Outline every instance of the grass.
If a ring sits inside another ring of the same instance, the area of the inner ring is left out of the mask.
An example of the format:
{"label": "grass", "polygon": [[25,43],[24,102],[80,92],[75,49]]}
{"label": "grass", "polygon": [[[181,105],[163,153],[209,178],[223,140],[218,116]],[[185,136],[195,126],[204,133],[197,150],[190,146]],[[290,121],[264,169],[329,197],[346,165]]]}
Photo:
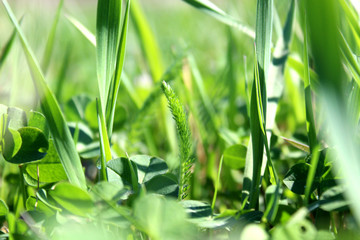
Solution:
{"label": "grass", "polygon": [[359,180],[359,124],[360,114],[359,93],[360,66],[357,58],[360,41],[359,13],[351,0],[287,1],[224,1],[192,0],[150,3],[142,0],[77,2],[60,0],[46,6],[44,15],[29,2],[24,5],[3,0],[0,9],[0,106],[0,238],[15,239],[24,236],[29,239],[235,239],[358,239],[360,235],[360,209],[357,203],[359,192],[356,184]]}

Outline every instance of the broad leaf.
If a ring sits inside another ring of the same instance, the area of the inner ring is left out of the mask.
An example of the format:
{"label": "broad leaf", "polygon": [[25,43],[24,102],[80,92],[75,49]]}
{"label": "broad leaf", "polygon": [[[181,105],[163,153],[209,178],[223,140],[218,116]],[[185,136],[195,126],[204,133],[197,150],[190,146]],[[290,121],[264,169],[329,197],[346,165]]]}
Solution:
{"label": "broad leaf", "polygon": [[144,183],[148,181],[152,178],[158,175],[164,174],[169,170],[165,161],[159,158],[145,155],[137,155],[135,156],[130,157],[130,160],[136,164],[138,172],[137,171],[139,182],[140,184]]}
{"label": "broad leaf", "polygon": [[233,169],[239,169],[244,167],[245,165],[245,161],[247,150],[248,149],[244,146],[239,144],[236,144],[226,149],[223,154],[224,159],[224,163],[228,166]]}
{"label": "broad leaf", "polygon": [[22,140],[22,145],[18,152],[10,159],[5,159],[10,162],[18,164],[23,163],[34,161],[41,159],[46,155],[46,151],[48,150],[49,144],[45,135],[38,128],[30,127],[23,127],[18,130]]}
{"label": "broad leaf", "polygon": [[177,181],[177,177],[170,173],[169,173],[161,175],[157,175],[145,183],[146,190],[149,192],[155,193],[163,195],[170,196],[177,198],[178,196],[179,189],[179,185]]}
{"label": "broad leaf", "polygon": [[86,216],[92,212],[94,205],[90,196],[88,193],[80,188],[73,185],[69,183],[64,182],[56,185],[48,192],[49,196],[55,200],[58,204],[70,212],[77,215],[82,216]]}
{"label": "broad leaf", "polygon": [[41,183],[51,183],[56,182],[67,179],[67,177],[63,167],[61,163],[52,140],[49,140],[49,149],[45,157],[40,161],[36,163],[28,164],[24,165],[24,173],[28,175],[33,181],[29,182],[30,179],[28,179],[28,183],[36,186],[35,182],[39,181]]}
{"label": "broad leaf", "polygon": [[163,197],[156,195],[151,194],[140,198],[135,202],[134,209],[134,215],[138,222],[143,228],[145,233],[152,239],[194,239],[195,235],[194,234],[195,227],[187,221],[185,210],[174,200],[167,199]]}
{"label": "broad leaf", "polygon": [[[304,194],[305,192],[307,177],[310,167],[310,165],[306,163],[298,163],[291,167],[290,169],[285,176],[283,181],[286,186],[293,192],[297,194]],[[313,180],[313,184],[311,190],[312,192],[317,187],[319,183],[319,180],[320,179],[316,178]]]}
{"label": "broad leaf", "polygon": [[345,199],[344,196],[345,190],[343,186],[336,186],[327,190],[321,195],[320,200],[321,201],[322,201],[320,208],[326,211],[332,212],[335,211],[345,211],[349,209],[349,207],[350,201]]}

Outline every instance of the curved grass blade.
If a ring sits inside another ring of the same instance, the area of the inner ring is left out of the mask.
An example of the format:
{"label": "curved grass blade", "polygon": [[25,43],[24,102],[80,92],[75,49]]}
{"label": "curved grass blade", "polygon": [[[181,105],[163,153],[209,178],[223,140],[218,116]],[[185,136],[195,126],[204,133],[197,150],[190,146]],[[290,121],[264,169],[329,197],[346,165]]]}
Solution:
{"label": "curved grass blade", "polygon": [[355,81],[360,87],[360,67],[350,47],[342,33],[340,31],[340,40],[342,56],[345,60],[347,64],[351,71]]}
{"label": "curved grass blade", "polygon": [[131,10],[131,17],[133,22],[139,39],[141,43],[141,47],[144,55],[148,63],[152,78],[154,82],[161,80],[162,75],[165,70],[162,58],[160,49],[154,34],[153,34],[143,11],[140,4],[139,4],[138,0],[133,0]]}
{"label": "curved grass blade", "polygon": [[351,27],[353,33],[358,44],[359,44],[360,38],[360,29],[359,20],[356,13],[349,5],[345,0],[340,0],[337,2],[339,2],[345,14],[344,14],[348,22]]}
{"label": "curved grass blade", "polygon": [[115,113],[116,102],[122,73],[123,69],[125,54],[126,44],[126,40],[128,28],[128,24],[130,4],[130,0],[128,0],[127,3],[124,19],[124,21],[121,32],[120,40],[117,52],[117,56],[115,74],[114,78],[112,78],[109,90],[108,95],[106,106],[106,121],[108,133],[108,136],[111,138]]}
{"label": "curved grass blade", "polygon": [[193,55],[189,54],[187,58],[193,76],[194,82],[199,92],[200,98],[205,110],[207,115],[210,119],[211,124],[213,128],[213,129],[217,130],[219,125],[217,121],[216,116],[215,110],[207,93],[205,89],[204,81],[201,74],[195,59]]}
{"label": "curved grass blade", "polygon": [[92,45],[96,46],[96,39],[95,35],[88,30],[85,26],[72,16],[66,15],[66,17],[74,27],[80,31],[85,38],[89,40],[89,41]]}
{"label": "curved grass blade", "polygon": [[62,98],[62,94],[64,86],[66,75],[70,61],[71,49],[70,45],[67,45],[62,61],[60,69],[56,78],[56,84],[54,92],[56,97],[60,102]]}
{"label": "curved grass blade", "polygon": [[182,0],[185,2],[202,11],[203,11],[208,14],[215,18],[221,22],[235,28],[239,30],[248,36],[253,39],[255,39],[255,34],[253,30],[248,26],[247,26],[226,13],[214,4],[208,0]]}
{"label": "curved grass blade", "polygon": [[[287,60],[287,65],[297,72],[296,73],[301,77],[301,78],[304,82],[304,74],[303,76],[305,69],[304,64],[299,61],[293,57],[291,56],[289,56]],[[319,87],[320,83],[319,82],[318,75],[313,70],[309,68],[310,82],[310,86],[312,90],[316,93],[320,92],[319,91]]]}
{"label": "curved grass blade", "polygon": [[53,50],[57,26],[60,18],[60,15],[62,8],[64,0],[60,0],[57,8],[55,17],[49,34],[44,53],[41,66],[44,74],[46,74],[47,71],[50,63],[51,57]]}
{"label": "curved grass blade", "polygon": [[[130,14],[135,27],[136,33],[139,40],[142,52],[150,71],[153,82],[159,82],[162,78],[165,69],[162,56],[159,45],[154,34],[153,33],[144,13],[138,0],[133,0]],[[176,148],[176,133],[171,122],[172,121],[171,116],[166,110],[166,102],[161,99],[160,108],[161,121],[160,124],[161,126],[165,126],[165,130],[170,147],[173,152]],[[151,134],[146,134],[148,140],[146,141],[149,143],[154,141]]]}
{"label": "curved grass blade", "polygon": [[[15,28],[10,37],[2,49],[0,53],[0,70],[2,66],[10,51],[13,45],[13,43],[17,33],[16,29]],[[23,17],[22,17],[19,22],[21,24]]]}
{"label": "curved grass blade", "polygon": [[54,142],[57,151],[60,157],[60,159],[68,178],[71,183],[83,189],[86,189],[85,176],[83,172],[79,156],[78,155],[68,127],[57,101],[53,94],[47,85],[39,65],[12,11],[6,0],[1,0],[10,18],[18,33],[32,76],[34,85],[40,97],[40,102],[42,110],[47,120]]}

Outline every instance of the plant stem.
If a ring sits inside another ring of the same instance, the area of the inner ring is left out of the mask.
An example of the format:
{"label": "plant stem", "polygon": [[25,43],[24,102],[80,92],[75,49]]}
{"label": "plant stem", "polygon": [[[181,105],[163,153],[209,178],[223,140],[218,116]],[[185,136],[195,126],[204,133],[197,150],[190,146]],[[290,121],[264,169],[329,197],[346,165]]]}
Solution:
{"label": "plant stem", "polygon": [[215,189],[213,199],[211,209],[212,207],[212,212],[214,212],[215,202],[216,202],[217,194],[220,182],[220,178],[223,162],[223,155],[220,160],[218,171],[217,180],[215,185]]}
{"label": "plant stem", "polygon": [[19,165],[20,175],[20,188],[22,192],[23,203],[23,207],[26,208],[26,201],[28,197],[26,186],[24,182],[23,171],[23,165]]}

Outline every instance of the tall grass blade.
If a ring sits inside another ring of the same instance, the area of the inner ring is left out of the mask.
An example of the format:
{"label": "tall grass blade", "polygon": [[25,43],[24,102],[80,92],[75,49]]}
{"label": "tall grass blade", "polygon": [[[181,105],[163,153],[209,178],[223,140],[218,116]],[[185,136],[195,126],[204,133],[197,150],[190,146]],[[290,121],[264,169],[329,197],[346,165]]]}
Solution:
{"label": "tall grass blade", "polygon": [[100,146],[100,181],[107,181],[106,163],[110,160],[112,159],[110,146],[109,139],[107,132],[106,124],[102,109],[98,99],[96,99],[97,111],[97,116],[99,128]]}
{"label": "tall grass blade", "polygon": [[[267,97],[266,116],[266,128],[264,133],[265,141],[264,140],[266,153],[263,157],[263,163],[261,173],[261,178],[265,172],[266,166],[268,166],[270,175],[270,181],[274,184],[278,184],[278,179],[277,174],[273,166],[272,161],[270,156],[270,152],[269,145],[273,129],[275,125],[275,119],[277,111],[279,101],[282,95],[285,83],[284,76],[285,67],[288,57],[289,52],[289,48],[293,26],[294,17],[295,13],[295,1],[291,0],[290,6],[288,12],[285,24],[281,32],[280,20],[278,26],[278,38],[273,54],[273,58],[270,64],[269,69],[269,75],[266,79],[266,93]],[[277,200],[272,203],[274,204],[273,209],[277,203]]]}
{"label": "tall grass blade", "polygon": [[56,79],[56,86],[54,91],[56,97],[60,102],[62,98],[63,86],[64,88],[65,79],[69,64],[70,64],[71,47],[68,45],[66,48],[62,62],[59,72]]}
{"label": "tall grass blade", "polygon": [[60,0],[57,8],[55,16],[46,44],[45,49],[42,60],[41,65],[44,75],[47,71],[50,63],[52,53],[55,40],[56,31],[57,27],[59,21],[62,8],[64,0]]}
{"label": "tall grass blade", "polygon": [[[5,60],[10,52],[11,49],[17,33],[16,29],[14,29],[14,30],[4,46],[1,50],[0,55],[0,70]],[[21,24],[23,17],[22,17],[19,22]]]}
{"label": "tall grass blade", "polygon": [[[89,30],[81,23],[79,21],[72,17],[67,15],[66,17],[74,27],[78,29],[83,36],[95,47],[96,47],[96,38],[94,34]],[[139,109],[140,105],[139,99],[136,95],[133,84],[132,83],[129,78],[124,71],[123,71],[121,75],[121,78],[124,84],[126,90],[129,94],[132,100],[137,106]]]}
{"label": "tall grass blade", "polygon": [[[304,74],[305,68],[304,64],[299,61],[293,57],[291,56],[289,56],[287,60],[287,66],[288,66],[294,70],[296,71],[296,72],[301,78],[304,82]],[[309,68],[310,82],[310,86],[311,90],[318,94],[320,86],[318,76],[315,71]]]}
{"label": "tall grass blade", "polygon": [[89,40],[89,41],[92,45],[96,46],[96,38],[94,34],[83,25],[83,24],[73,17],[68,15],[66,15],[66,17],[73,26],[80,31],[85,38]]}
{"label": "tall grass blade", "polygon": [[348,101],[348,110],[350,114],[350,121],[353,127],[353,129],[356,129],[358,126],[359,121],[360,117],[360,88],[353,80],[351,85],[352,87]]}
{"label": "tall grass blade", "polygon": [[309,172],[307,176],[305,192],[305,205],[308,205],[310,198],[311,191],[315,176],[317,168],[320,155],[319,146],[320,145],[316,145],[312,150],[312,155],[311,159]]}
{"label": "tall grass blade", "polygon": [[280,34],[275,46],[273,54],[273,58],[269,67],[269,77],[267,78],[266,85],[267,99],[268,97],[266,116],[266,124],[267,136],[268,142],[270,142],[271,132],[274,127],[276,114],[279,100],[282,95],[284,87],[284,74],[285,66],[288,60],[289,48],[293,26],[295,11],[295,1],[291,0],[290,6],[288,12],[285,24]]}
{"label": "tall grass blade", "polygon": [[122,73],[123,69],[125,55],[126,41],[127,34],[128,28],[128,24],[130,4],[130,0],[128,0],[125,12],[124,21],[121,32],[120,40],[117,52],[117,58],[116,63],[115,74],[114,78],[112,78],[108,95],[106,106],[106,121],[107,125],[108,135],[111,138],[115,113],[116,102],[118,94],[120,83]]}
{"label": "tall grass blade", "polygon": [[264,116],[266,116],[266,107],[267,103],[266,90],[266,80],[268,77],[271,53],[272,20],[273,18],[273,0],[267,0],[265,1],[259,0],[257,2],[256,31],[256,36],[255,40],[256,50],[256,55],[257,63],[255,63],[255,79],[253,85],[251,97],[250,121],[252,150],[252,157],[251,161],[247,156],[245,168],[245,172],[251,176],[245,174],[242,198],[243,200],[249,193],[249,208],[257,208],[259,193],[260,179],[263,162],[263,156],[266,138],[264,140],[264,124],[266,127],[266,123],[264,120]]}
{"label": "tall grass blade", "polygon": [[149,66],[149,67],[153,81],[159,81],[161,77],[165,70],[161,54],[160,48],[156,39],[149,25],[144,13],[138,0],[133,0],[131,10],[131,17],[135,27],[138,37],[140,41],[142,50]]}
{"label": "tall grass blade", "polygon": [[339,2],[345,14],[346,19],[349,24],[351,27],[353,33],[358,44],[359,46],[360,40],[360,30],[359,19],[356,12],[350,7],[346,0],[340,0],[337,2]]}
{"label": "tall grass blade", "polygon": [[[138,0],[133,0],[130,14],[135,27],[136,33],[139,40],[143,55],[149,68],[153,82],[158,82],[165,79],[161,79],[161,78],[165,71],[163,60],[159,45],[155,36],[149,24]],[[176,132],[171,123],[172,121],[171,116],[166,110],[166,102],[162,101],[160,105],[161,125],[165,126],[164,130],[165,129],[169,144],[172,151],[175,151],[176,147]]]}
{"label": "tall grass blade", "polygon": [[340,40],[342,56],[345,60],[347,64],[353,75],[354,79],[359,86],[360,86],[360,67],[355,56],[350,48],[350,47],[342,33],[340,33]]}
{"label": "tall grass blade", "polygon": [[[262,177],[264,173],[266,165],[269,167],[270,178],[270,182],[274,184],[275,186],[278,182],[278,178],[273,166],[270,155],[270,151],[268,143],[270,141],[270,137],[268,140],[267,133],[268,129],[265,129],[265,123],[266,121],[264,117],[264,112],[263,101],[261,96],[260,85],[259,69],[258,67],[256,55],[255,56],[255,82],[254,80],[256,95],[256,102],[259,120],[258,122],[259,122],[260,127],[263,137],[264,141],[265,153],[263,157],[262,169],[260,173],[260,177]],[[270,128],[270,133],[268,134],[271,134],[271,130]]]}
{"label": "tall grass blade", "polygon": [[182,200],[186,198],[188,194],[190,186],[189,187],[189,182],[191,175],[191,169],[193,165],[194,161],[192,154],[192,145],[190,129],[188,123],[187,117],[185,113],[184,109],[179,100],[170,86],[163,80],[162,88],[165,95],[168,101],[169,107],[176,123],[179,138],[180,142],[180,165],[179,188],[179,200]]}
{"label": "tall grass blade", "polygon": [[208,14],[215,18],[221,22],[237,29],[253,39],[255,39],[255,34],[253,30],[248,26],[247,26],[226,13],[214,4],[208,0],[182,0],[185,2],[202,11],[203,11]]}
{"label": "tall grass blade", "polygon": [[211,102],[210,98],[207,93],[205,87],[204,81],[201,74],[195,59],[193,55],[189,54],[187,58],[190,66],[193,77],[194,82],[199,92],[200,98],[205,110],[207,115],[209,116],[213,129],[217,130],[218,126],[216,115],[214,107]]}
{"label": "tall grass blade", "polygon": [[97,8],[96,35],[96,41],[97,45],[96,47],[97,59],[96,57],[97,67],[98,84],[100,95],[100,102],[104,111],[106,108],[106,104],[111,83],[115,70],[116,66],[117,52],[117,48],[120,36],[120,29],[121,9],[122,1],[114,0],[99,0]]}
{"label": "tall grass blade", "polygon": [[86,188],[85,178],[79,157],[77,152],[68,127],[60,108],[53,94],[47,85],[39,65],[12,11],[6,0],[2,0],[3,5],[4,5],[9,16],[18,33],[24,51],[26,56],[33,80],[34,85],[40,98],[40,105],[49,125],[57,152],[58,152],[62,164],[70,182],[75,185],[84,189]]}
{"label": "tall grass blade", "polygon": [[304,51],[303,55],[304,63],[304,82],[305,100],[306,120],[306,124],[308,136],[308,141],[310,148],[310,153],[312,153],[315,148],[318,144],[316,133],[315,123],[312,104],[312,98],[310,84],[310,77],[309,64],[308,53],[307,32],[307,24],[306,19],[305,17],[304,26]]}
{"label": "tall grass blade", "polygon": [[212,209],[212,211],[214,211],[217,195],[218,189],[219,189],[221,173],[223,162],[223,155],[222,155],[220,160],[219,165],[218,171],[217,178],[215,185],[214,194],[211,207]]}

